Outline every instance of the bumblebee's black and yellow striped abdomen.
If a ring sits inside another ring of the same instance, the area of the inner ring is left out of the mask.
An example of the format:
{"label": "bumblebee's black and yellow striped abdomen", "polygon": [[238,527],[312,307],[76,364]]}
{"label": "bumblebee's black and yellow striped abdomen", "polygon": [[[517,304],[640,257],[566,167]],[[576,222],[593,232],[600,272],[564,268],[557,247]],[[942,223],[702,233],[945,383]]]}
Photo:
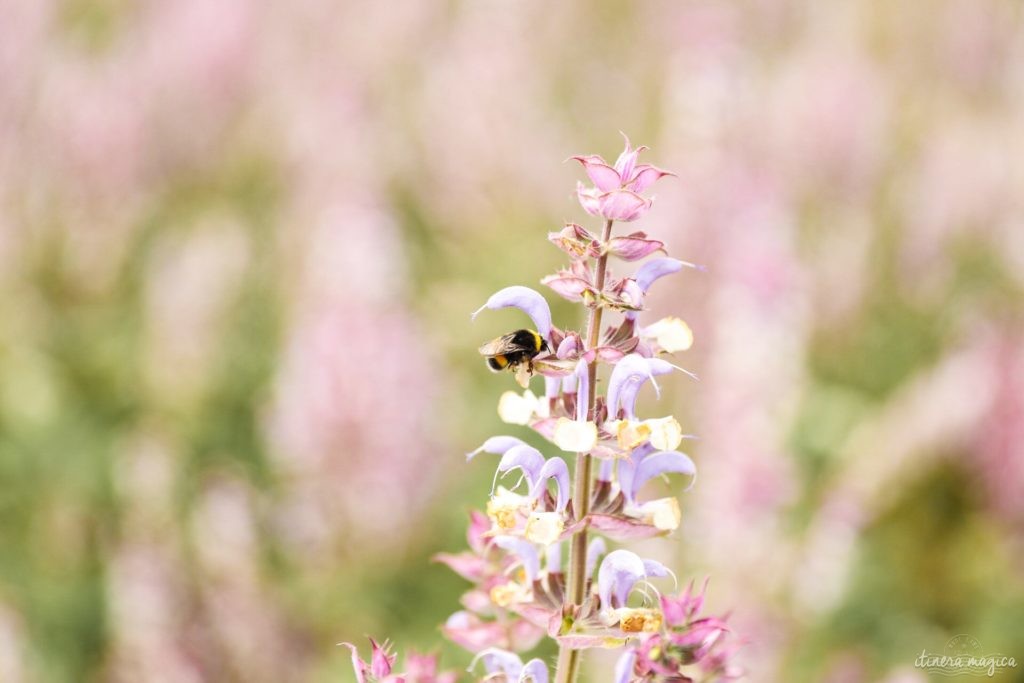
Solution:
{"label": "bumblebee's black and yellow striped abdomen", "polygon": [[496,373],[508,369],[518,372],[519,366],[525,365],[528,372],[532,372],[532,359],[544,351],[548,350],[547,344],[543,337],[536,331],[527,329],[520,329],[493,340],[481,346],[479,351],[486,359],[488,367]]}

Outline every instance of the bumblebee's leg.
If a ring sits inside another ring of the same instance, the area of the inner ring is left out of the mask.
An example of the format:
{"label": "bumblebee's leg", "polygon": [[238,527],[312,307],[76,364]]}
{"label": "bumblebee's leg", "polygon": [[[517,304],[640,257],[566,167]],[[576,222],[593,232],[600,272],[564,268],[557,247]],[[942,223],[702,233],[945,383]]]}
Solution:
{"label": "bumblebee's leg", "polygon": [[529,388],[529,382],[532,375],[532,365],[528,362],[516,364],[514,371],[514,375],[517,382],[521,387],[525,389]]}

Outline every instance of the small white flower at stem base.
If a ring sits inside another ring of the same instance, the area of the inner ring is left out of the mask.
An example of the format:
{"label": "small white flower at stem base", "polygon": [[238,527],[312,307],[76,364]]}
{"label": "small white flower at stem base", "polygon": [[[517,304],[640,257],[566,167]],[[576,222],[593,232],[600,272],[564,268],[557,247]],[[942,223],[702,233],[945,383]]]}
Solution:
{"label": "small white flower at stem base", "polygon": [[642,421],[628,420],[629,419],[605,421],[604,428],[616,437],[619,447],[623,450],[629,451],[648,441],[655,449],[663,451],[676,449],[681,442],[683,435],[680,423],[672,416],[661,418],[654,418]]}
{"label": "small white flower at stem base", "polygon": [[534,543],[547,546],[557,542],[563,530],[564,526],[561,513],[555,512],[544,512],[534,511],[528,518],[524,534],[526,539]]}
{"label": "small white flower at stem base", "polygon": [[554,443],[564,451],[580,453],[589,453],[597,445],[598,432],[595,422],[582,422],[562,417],[558,420],[554,428],[553,439]]}
{"label": "small white flower at stem base", "polygon": [[649,419],[644,422],[650,430],[650,442],[658,451],[670,451],[674,450],[678,447],[682,440],[683,435],[680,423],[672,416],[661,418]]}
{"label": "small white flower at stem base", "polygon": [[514,603],[526,603],[533,600],[532,592],[529,588],[515,581],[510,582],[493,586],[489,592],[489,596],[492,602],[499,607],[506,607]]}
{"label": "small white flower at stem base", "polygon": [[642,330],[642,335],[653,340],[661,350],[670,353],[687,350],[692,347],[694,337],[691,329],[683,320],[677,317],[669,316],[655,322]]}
{"label": "small white flower at stem base", "polygon": [[627,508],[626,514],[637,518],[661,531],[674,531],[679,527],[681,520],[681,512],[678,501],[675,497],[667,497],[646,502],[639,506],[631,509]]}
{"label": "small white flower at stem base", "polygon": [[621,631],[625,633],[655,633],[660,631],[663,620],[661,612],[657,609],[645,608],[622,608],[614,610],[609,617],[617,621]]}
{"label": "small white flower at stem base", "polygon": [[539,400],[529,389],[521,395],[513,391],[505,391],[499,399],[498,408],[498,415],[502,421],[509,424],[526,425],[536,416],[540,418],[548,417],[548,406],[546,401]]}
{"label": "small white flower at stem base", "polygon": [[629,451],[644,443],[650,438],[651,430],[649,426],[642,422],[625,419],[621,420],[612,420],[605,422],[605,429],[616,436],[619,447],[623,450]]}
{"label": "small white flower at stem base", "polygon": [[518,524],[519,512],[523,507],[529,504],[529,498],[510,491],[503,486],[499,486],[496,492],[487,503],[486,512],[496,529],[506,532],[515,528]]}

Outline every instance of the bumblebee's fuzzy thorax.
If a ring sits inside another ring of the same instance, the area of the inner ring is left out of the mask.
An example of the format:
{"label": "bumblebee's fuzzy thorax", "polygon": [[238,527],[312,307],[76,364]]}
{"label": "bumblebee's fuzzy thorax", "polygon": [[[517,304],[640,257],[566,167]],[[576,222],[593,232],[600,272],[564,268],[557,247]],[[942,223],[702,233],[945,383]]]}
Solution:
{"label": "bumblebee's fuzzy thorax", "polygon": [[526,386],[533,371],[532,359],[541,353],[548,350],[548,346],[545,340],[538,332],[528,329],[520,329],[492,340],[481,346],[479,352],[486,358],[487,366],[496,373],[510,368],[515,373],[517,380],[521,385]]}

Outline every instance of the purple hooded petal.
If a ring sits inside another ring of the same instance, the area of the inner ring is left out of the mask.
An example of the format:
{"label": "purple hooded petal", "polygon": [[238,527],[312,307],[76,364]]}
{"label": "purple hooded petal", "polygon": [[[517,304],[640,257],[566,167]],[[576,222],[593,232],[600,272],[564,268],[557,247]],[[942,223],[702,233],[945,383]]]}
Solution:
{"label": "purple hooded petal", "polygon": [[547,666],[540,658],[535,658],[526,663],[523,667],[518,680],[521,683],[548,683],[548,671]]}
{"label": "purple hooded petal", "polygon": [[529,498],[534,501],[540,497],[546,489],[546,484],[549,479],[555,479],[557,492],[556,501],[556,509],[559,513],[564,510],[570,496],[570,483],[568,467],[563,459],[556,456],[546,461],[540,470],[535,481],[531,487]]}
{"label": "purple hooded petal", "polygon": [[646,263],[638,269],[633,278],[637,283],[643,292],[647,292],[652,284],[658,279],[664,276],[678,272],[684,267],[690,265],[680,260],[668,257],[662,257],[650,261]]}
{"label": "purple hooded petal", "polygon": [[686,455],[677,451],[662,451],[654,454],[644,459],[636,468],[635,473],[630,484],[630,492],[633,500],[643,485],[652,478],[661,474],[674,473],[688,474],[693,478],[685,490],[689,490],[693,485],[696,479],[696,468],[694,462]]}
{"label": "purple hooded petal", "polygon": [[[629,354],[620,360],[615,366],[609,379],[607,398],[608,415],[610,419],[616,419],[620,409],[625,409],[627,416],[632,416],[636,393],[641,385],[649,379],[653,381],[654,374],[665,374],[660,372],[655,373],[649,360],[637,354]],[[655,389],[659,391],[656,383],[654,383]]]}
{"label": "purple hooded petal", "polygon": [[564,360],[572,358],[578,354],[580,346],[580,336],[574,332],[569,332],[559,345],[556,351],[556,356],[560,359]]}
{"label": "purple hooded petal", "polygon": [[570,158],[580,162],[584,167],[584,169],[590,179],[601,192],[619,188],[622,184],[622,178],[617,170],[608,165],[601,157],[594,155],[588,156],[575,156]]}
{"label": "purple hooded petal", "polygon": [[533,321],[538,332],[546,339],[550,339],[552,324],[550,308],[543,296],[534,290],[524,286],[517,285],[504,288],[491,296],[483,307],[473,313],[473,319],[485,308],[493,310],[509,307],[516,307],[526,313]]}
{"label": "purple hooded petal", "polygon": [[636,657],[636,652],[631,649],[624,651],[617,661],[614,674],[614,683],[630,683],[632,680]]}
{"label": "purple hooded petal", "polygon": [[512,554],[520,560],[529,581],[536,580],[540,572],[540,562],[536,547],[532,544],[520,538],[505,535],[494,537],[494,544]]}
{"label": "purple hooded petal", "polygon": [[545,564],[548,574],[561,572],[562,550],[562,542],[556,542],[547,546],[546,551]]}
{"label": "purple hooded petal", "polygon": [[472,670],[481,659],[488,674],[503,673],[510,680],[517,680],[523,668],[522,662],[518,655],[501,649],[492,647],[479,652],[470,665],[469,669]]}
{"label": "purple hooded petal", "polygon": [[512,447],[503,455],[496,469],[496,476],[518,468],[522,471],[530,486],[533,487],[544,464],[544,457],[538,450],[528,445],[523,444]]}
{"label": "purple hooded petal", "polygon": [[598,197],[599,212],[605,219],[629,222],[635,220],[648,211],[652,205],[652,201],[628,190],[620,189],[604,193]]}
{"label": "purple hooded petal", "polygon": [[597,537],[592,540],[588,546],[586,560],[586,568],[585,572],[587,577],[592,576],[594,568],[597,564],[598,560],[607,553],[606,545],[604,539]]}
{"label": "purple hooded petal", "polygon": [[629,458],[621,460],[618,467],[618,477],[621,490],[627,501],[631,503],[635,503],[634,491],[639,488],[634,482],[638,466],[642,464],[647,457],[655,451],[649,442],[645,442],[631,451]]}
{"label": "purple hooded petal", "polygon": [[[635,405],[638,394],[644,383],[650,379],[656,394],[660,399],[660,388],[654,378],[655,376],[667,374],[677,369],[695,378],[695,375],[661,359],[644,357],[634,353],[625,357],[616,366],[609,381],[608,400],[609,416],[614,419],[618,414],[619,410],[623,411],[627,419],[635,419]],[[619,367],[628,360],[629,364],[620,371]],[[616,372],[620,373],[617,379]]]}
{"label": "purple hooded petal", "polygon": [[626,261],[636,261],[664,248],[664,243],[658,240],[648,239],[644,233],[638,232],[627,236],[613,237],[607,245],[610,253]]}
{"label": "purple hooded petal", "polygon": [[643,560],[647,579],[648,578],[660,578],[674,575],[664,564],[657,561],[649,559]]}
{"label": "purple hooded petal", "polygon": [[598,591],[603,608],[625,606],[629,595],[636,583],[645,578],[646,574],[643,560],[630,551],[619,549],[608,554],[602,562],[598,572]]}
{"label": "purple hooded petal", "polygon": [[589,404],[589,376],[587,364],[585,360],[581,359],[577,364],[574,374],[577,379],[576,419],[581,422],[586,421]]}
{"label": "purple hooded petal", "polygon": [[512,436],[503,435],[492,437],[488,439],[479,447],[466,455],[467,462],[471,460],[477,455],[483,452],[491,454],[502,455],[510,449],[516,446],[522,445],[526,445],[524,441]]}

